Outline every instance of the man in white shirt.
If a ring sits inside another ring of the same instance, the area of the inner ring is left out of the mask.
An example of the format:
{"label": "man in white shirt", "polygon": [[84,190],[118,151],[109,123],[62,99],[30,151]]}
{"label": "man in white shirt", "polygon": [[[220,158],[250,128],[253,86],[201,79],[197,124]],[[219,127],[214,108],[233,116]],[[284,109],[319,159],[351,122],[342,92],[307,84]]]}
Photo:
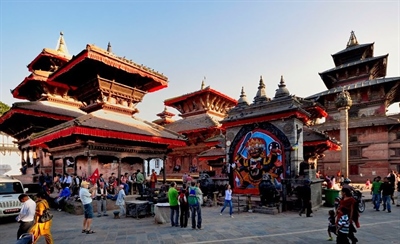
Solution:
{"label": "man in white shirt", "polygon": [[36,209],[36,204],[29,196],[25,194],[21,194],[18,198],[21,203],[22,203],[22,207],[19,214],[16,219],[19,224],[20,222],[19,230],[18,228],[17,235],[17,240],[23,233],[28,233],[29,229],[33,226],[34,222],[34,218]]}

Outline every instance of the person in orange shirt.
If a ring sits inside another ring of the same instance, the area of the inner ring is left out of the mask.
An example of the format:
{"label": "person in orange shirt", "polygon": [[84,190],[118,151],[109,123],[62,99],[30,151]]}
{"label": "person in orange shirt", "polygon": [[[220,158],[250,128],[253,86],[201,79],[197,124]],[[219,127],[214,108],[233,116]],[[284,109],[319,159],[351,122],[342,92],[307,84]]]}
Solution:
{"label": "person in orange shirt", "polygon": [[154,169],[152,169],[152,173],[150,179],[150,188],[152,189],[156,188],[157,179],[157,175]]}
{"label": "person in orange shirt", "polygon": [[46,237],[45,238],[46,244],[52,244],[54,243],[51,232],[52,220],[42,223],[39,222],[39,219],[45,209],[49,209],[49,205],[47,201],[45,199],[46,195],[44,193],[40,192],[36,195],[37,199],[36,208],[35,222],[30,231],[34,236],[34,243],[37,243],[38,239],[42,236]]}

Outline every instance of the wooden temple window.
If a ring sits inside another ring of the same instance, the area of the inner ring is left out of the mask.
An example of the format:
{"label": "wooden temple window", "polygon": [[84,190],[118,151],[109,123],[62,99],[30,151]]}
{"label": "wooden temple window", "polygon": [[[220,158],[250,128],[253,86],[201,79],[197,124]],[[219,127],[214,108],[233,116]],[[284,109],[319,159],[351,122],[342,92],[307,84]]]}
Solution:
{"label": "wooden temple window", "polygon": [[396,134],[396,140],[400,140],[400,131],[397,131]]}
{"label": "wooden temple window", "polygon": [[394,152],[393,156],[392,154],[391,156],[396,157],[400,157],[400,148],[393,148]]}
{"label": "wooden temple window", "polygon": [[358,136],[356,135],[350,135],[349,138],[349,142],[358,142]]}
{"label": "wooden temple window", "polygon": [[358,164],[350,164],[349,167],[349,175],[359,175],[359,168]]}
{"label": "wooden temple window", "polygon": [[349,158],[353,159],[360,158],[361,158],[361,148],[350,148],[349,151]]}

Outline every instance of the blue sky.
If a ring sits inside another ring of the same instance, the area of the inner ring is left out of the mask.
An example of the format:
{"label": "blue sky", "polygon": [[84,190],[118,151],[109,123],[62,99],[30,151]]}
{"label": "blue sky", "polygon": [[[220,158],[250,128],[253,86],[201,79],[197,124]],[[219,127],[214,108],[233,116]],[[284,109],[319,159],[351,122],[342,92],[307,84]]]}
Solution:
{"label": "blue sky", "polygon": [[[17,1],[2,0],[0,5],[0,101],[10,105],[18,100],[13,99],[10,90],[15,88],[29,73],[26,67],[44,48],[56,48],[59,32],[63,31],[68,49],[71,54],[77,54],[89,43],[105,48],[110,41],[114,53],[150,67],[169,77],[169,88],[146,95],[143,101],[138,107],[141,112],[136,116],[151,121],[157,119],[156,114],[163,111],[163,100],[199,90],[204,76],[207,85],[235,99],[239,98],[241,87],[244,86],[248,98],[251,102],[257,91],[259,78],[261,74],[267,86],[267,95],[273,98],[282,74],[289,91],[298,96],[304,97],[317,93],[326,89],[318,73],[334,67],[331,55],[345,48],[351,31],[354,30],[359,42],[366,43],[375,42],[375,56],[389,54],[387,77],[400,76],[400,1],[200,1],[110,1]],[[168,110],[177,113],[173,108]]]}

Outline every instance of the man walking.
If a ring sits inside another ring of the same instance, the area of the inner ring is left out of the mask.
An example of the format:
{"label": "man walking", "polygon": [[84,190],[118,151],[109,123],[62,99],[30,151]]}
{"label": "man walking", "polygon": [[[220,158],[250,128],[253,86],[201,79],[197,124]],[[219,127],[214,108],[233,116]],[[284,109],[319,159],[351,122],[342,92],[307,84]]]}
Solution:
{"label": "man walking", "polygon": [[34,218],[36,209],[36,204],[29,196],[25,194],[21,194],[18,198],[21,203],[22,203],[22,207],[19,214],[16,219],[19,224],[20,222],[19,230],[18,228],[17,235],[17,240],[23,233],[28,233],[29,229],[33,226],[34,222]]}
{"label": "man walking", "polygon": [[300,217],[304,212],[306,209],[306,217],[312,217],[311,212],[312,214],[311,196],[311,192],[310,183],[311,183],[309,179],[307,179],[304,181],[304,185],[305,186],[301,187],[301,192],[302,208],[299,213]]}

